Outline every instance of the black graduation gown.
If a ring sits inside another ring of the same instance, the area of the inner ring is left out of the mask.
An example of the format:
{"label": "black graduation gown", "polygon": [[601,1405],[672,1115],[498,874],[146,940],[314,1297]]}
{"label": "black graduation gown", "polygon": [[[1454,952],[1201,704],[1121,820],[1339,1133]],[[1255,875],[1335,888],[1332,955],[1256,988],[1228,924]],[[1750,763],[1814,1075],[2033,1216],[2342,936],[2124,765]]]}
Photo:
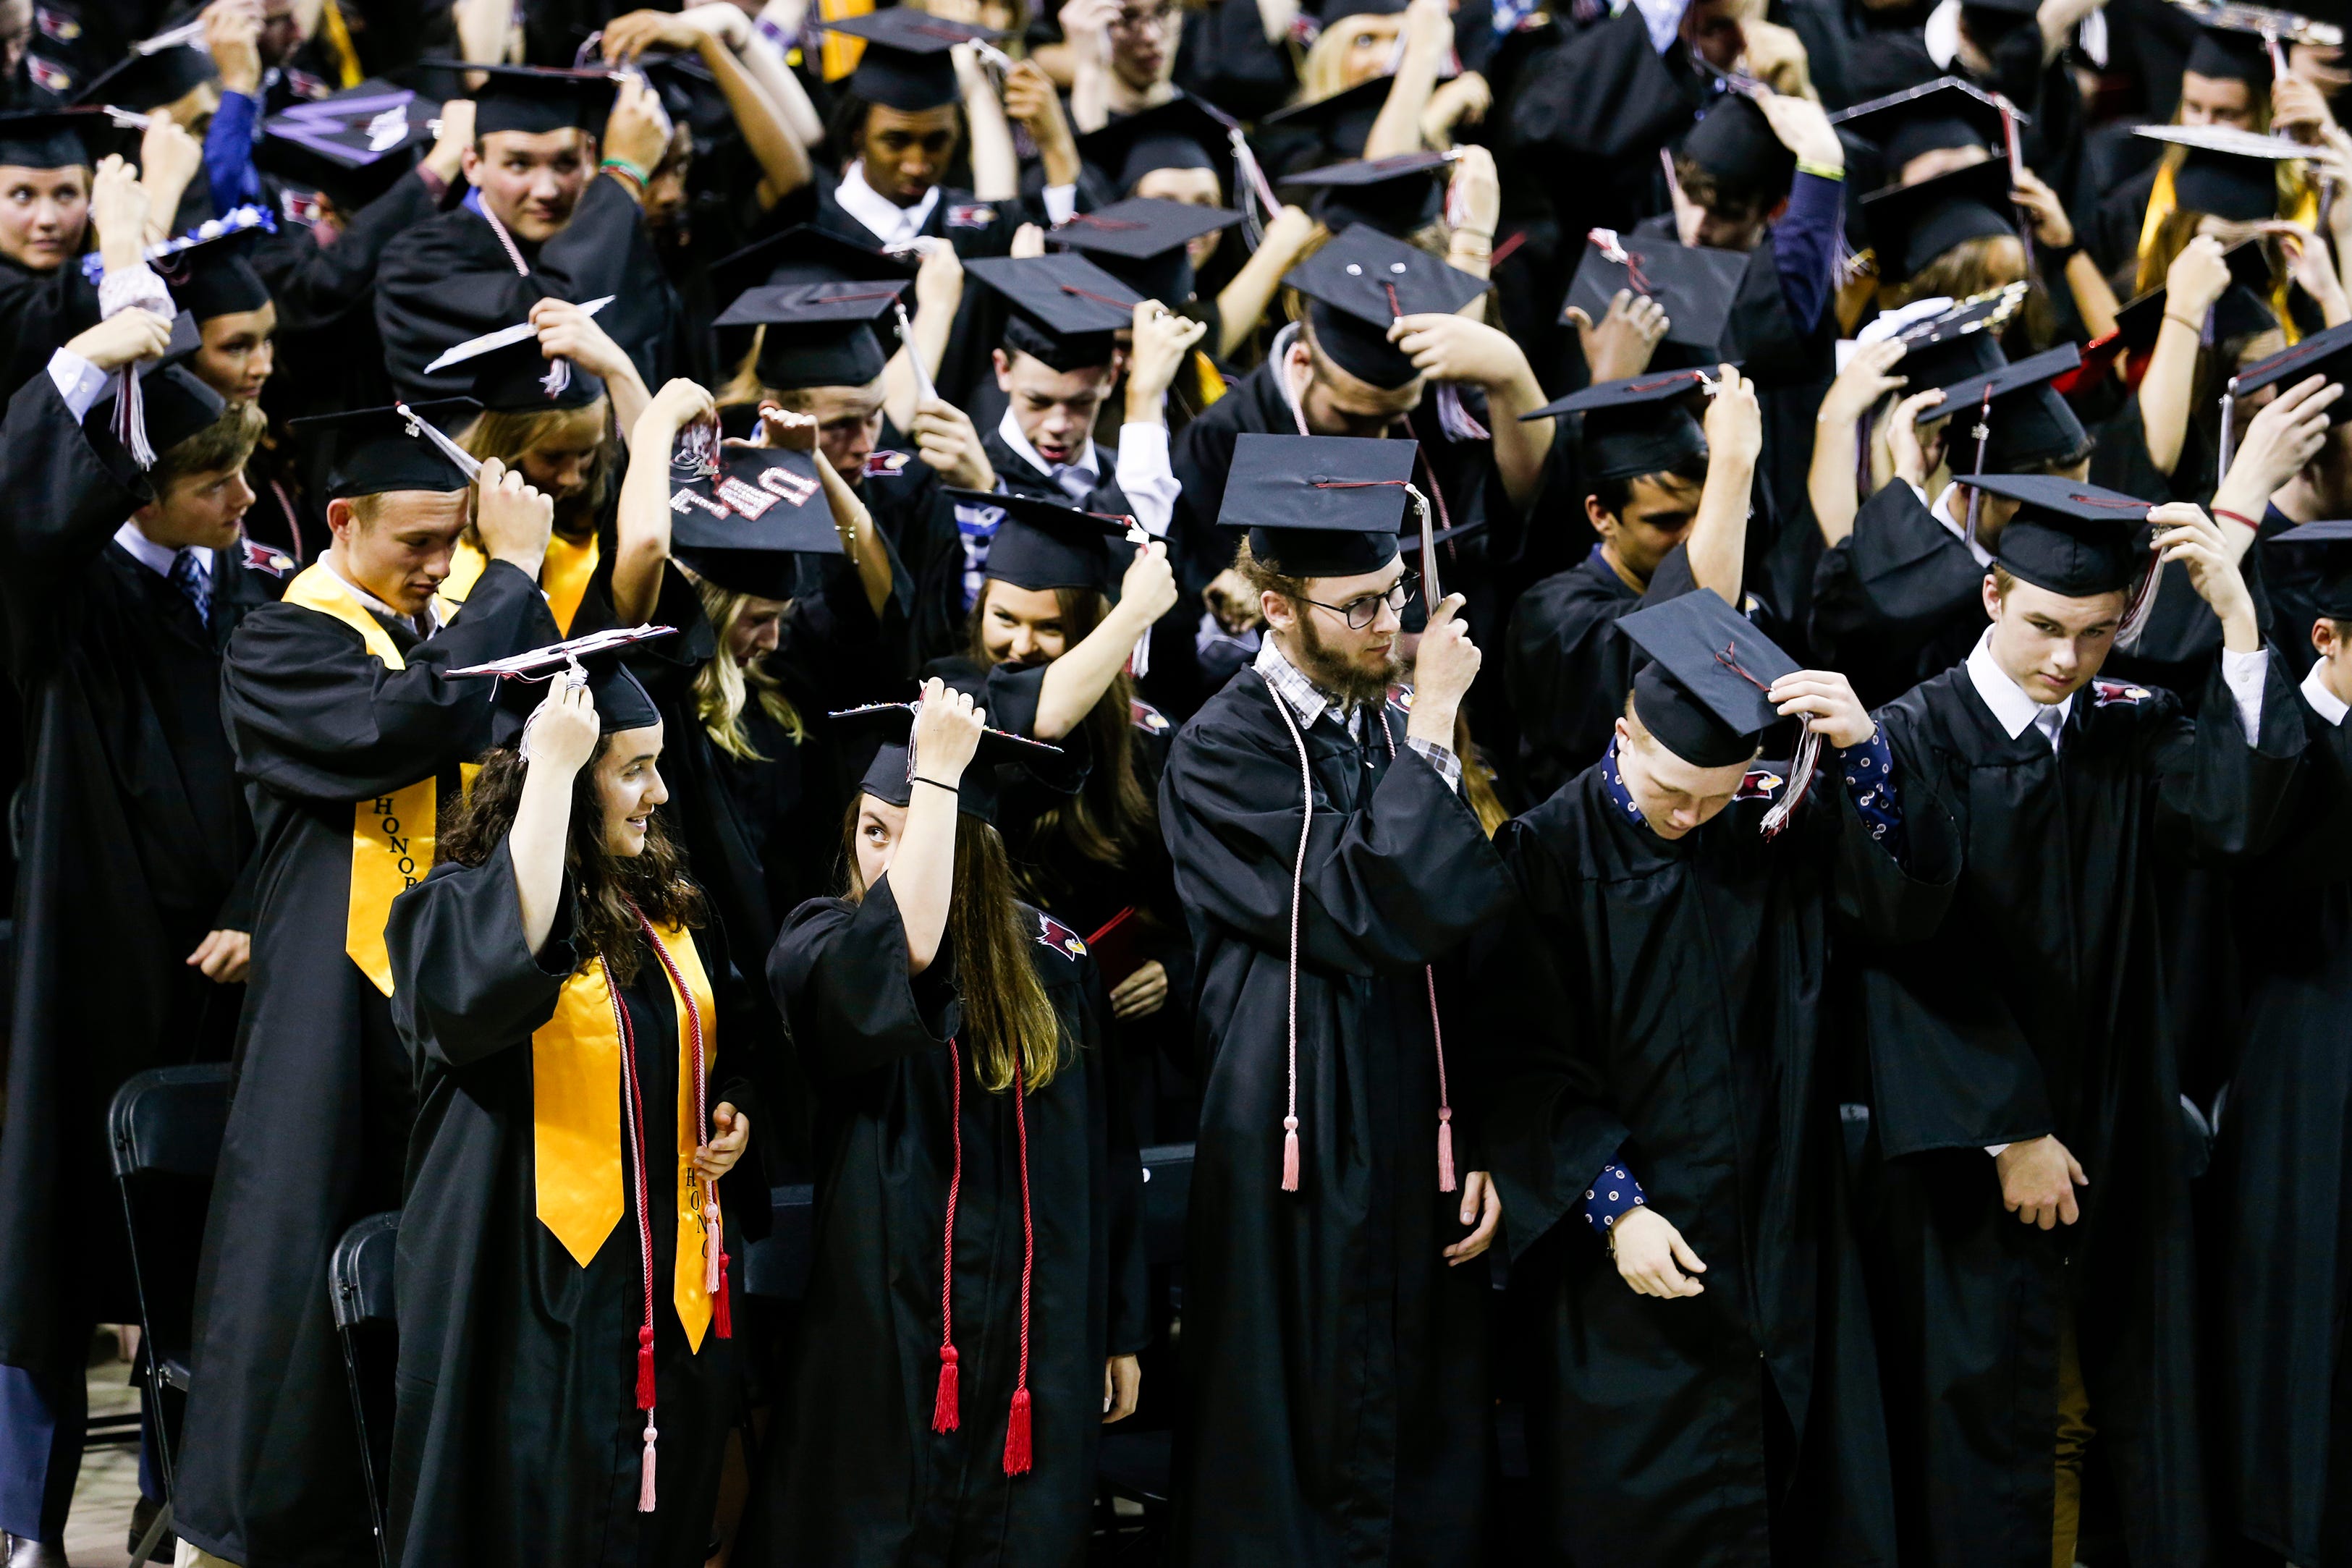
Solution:
{"label": "black graduation gown", "polygon": [[[628,1568],[698,1568],[704,1560],[738,1386],[732,1344],[708,1323],[698,1349],[688,1339],[669,1291],[678,1243],[670,1191],[679,1088],[679,1021],[661,961],[641,937],[637,976],[618,988],[631,1019],[656,1218],[653,1226],[657,1509],[637,1513],[645,1413],[636,1408],[636,1360],[645,1301],[634,1164],[622,1149],[623,1213],[584,1268],[536,1214],[532,1033],[553,1017],[562,983],[587,957],[572,941],[573,896],[569,888],[549,943],[535,955],[524,946],[509,847],[503,842],[478,867],[445,863],[394,904],[386,936],[396,980],[394,1017],[416,1066],[418,1092],[396,1268],[400,1354],[386,1501],[394,1561],[417,1568],[555,1563]],[[709,1103],[743,1106],[744,1032],[733,1028],[739,994],[719,934],[706,926],[692,936],[715,997]],[[722,1184],[721,1208],[765,1211],[766,1192],[731,1174]],[[746,1158],[737,1172],[756,1177],[758,1161]],[[753,1113],[753,1137],[770,1131]]]}
{"label": "black graduation gown", "polygon": [[630,357],[649,387],[667,381],[670,294],[642,223],[642,209],[616,177],[592,178],[564,228],[539,246],[515,241],[531,272],[520,276],[484,215],[461,206],[405,229],[383,247],[377,268],[375,318],[393,388],[408,399],[464,395],[471,390],[471,372],[460,365],[427,376],[424,368],[451,345],[520,321],[540,298],[581,301],[612,296],[597,323]]}
{"label": "black graduation gown", "polygon": [[78,257],[50,271],[37,271],[0,256],[0,395],[10,395],[44,368],[56,350],[100,320],[96,287],[83,276]]}
{"label": "black graduation gown", "polygon": [[[801,1067],[817,1091],[819,1155],[812,1268],[787,1405],[779,1414],[761,1497],[770,1517],[752,1525],[744,1560],[793,1568],[858,1563],[1078,1564],[1086,1555],[1107,1356],[1137,1354],[1149,1337],[1140,1232],[1141,1167],[1104,1044],[1102,988],[1082,942],[1024,907],[1039,934],[1028,953],[1059,1020],[1064,1063],[1046,1086],[1024,1097],[1027,1188],[1036,1245],[1026,1329],[1034,1464],[1025,1475],[1003,1470],[1007,1420],[1022,1353],[1023,1139],[1012,1096],[982,1089],[970,1049],[961,1051],[961,1098],[946,1045],[961,1028],[951,952],[910,979],[904,928],[887,876],[860,901],[816,899],[794,910],[769,962],[769,983],[789,1019]],[[957,1430],[931,1429],[940,1363],[942,1237],[960,1137],[961,1172],[955,1200],[951,1299],[960,1385]]]}
{"label": "black graduation gown", "polygon": [[1814,573],[1811,629],[1812,647],[1825,666],[1847,674],[1865,706],[1880,705],[1965,660],[1986,627],[1980,588],[1987,572],[1958,536],[1942,525],[1907,484],[1898,480],[1886,484],[1862,505],[1849,538],[1823,553]]}
{"label": "black graduation gown", "polygon": [[[1739,799],[1706,826],[1670,842],[1624,814],[1596,763],[1542,805],[1506,824],[1497,841],[1559,979],[1545,1027],[1496,1069],[1489,1141],[1515,1270],[1526,1259],[1546,1301],[1529,1411],[1530,1461],[1550,1504],[1550,1539],[1567,1561],[1628,1564],[1894,1563],[1894,1518],[1873,1342],[1848,1208],[1826,1002],[1832,912],[1889,936],[1939,917],[1958,871],[1958,841],[1932,798],[1906,799],[1908,866],[1874,843],[1837,778],[1832,756],[1782,837],[1766,841],[1758,826],[1787,776],[1786,763],[1761,764]],[[1666,1302],[1637,1295],[1619,1277],[1605,1241],[1579,1218],[1581,1197],[1607,1158],[1622,1161],[1707,1266],[1701,1296]],[[1507,962],[1480,981],[1480,991],[1526,986],[1528,966]],[[1598,1106],[1578,1103],[1583,1086],[1598,1082]]]}
{"label": "black graduation gown", "polygon": [[[1927,682],[1881,712],[1907,802],[1915,788],[1937,795],[1957,822],[1966,860],[1952,907],[1933,936],[1910,946],[1857,949],[1872,1088],[1880,1341],[1906,1562],[1974,1568],[2040,1568],[2051,1556],[2060,1314],[2072,1312],[2095,1440],[2088,1462],[2112,1480],[2131,1562],[2152,1568],[2202,1564],[2208,1544],[2194,1351],[2189,1134],[2179,1103],[2177,1021],[2167,1011],[2152,881],[2158,845],[2182,842],[2216,858],[2260,847],[2303,745],[2293,694],[2273,662],[2264,689],[2258,747],[2249,747],[2218,666],[2194,722],[2169,695],[2116,683],[2088,685],[2074,696],[2057,756],[2034,728],[2008,737],[1960,666]],[[2057,1135],[2089,1175],[2078,1224],[2044,1232],[2007,1214],[1987,1145]]]}
{"label": "black graduation gown", "polygon": [[1503,672],[1519,719],[1519,767],[1523,787],[1538,798],[1547,796],[1604,753],[1631,685],[1636,649],[1616,631],[1616,622],[1643,606],[1644,594],[1625,583],[1595,545],[1576,566],[1538,581],[1519,597],[1511,611]]}
{"label": "black graduation gown", "polygon": [[0,428],[0,484],[13,499],[0,532],[0,594],[5,601],[9,671],[25,703],[30,773],[18,806],[21,867],[15,910],[5,1126],[0,1140],[0,1364],[47,1367],[60,1356],[78,1366],[89,1320],[137,1321],[120,1203],[113,1201],[105,1124],[113,1092],[149,1067],[226,1057],[243,988],[214,985],[184,962],[210,929],[250,929],[250,884],[242,880],[254,836],[218,711],[220,649],[247,612],[274,598],[280,583],[268,553],[236,548],[215,553],[209,629],[175,585],[113,543],[111,535],[151,492],[110,434],[84,431],[45,374],[18,391]]}
{"label": "black graduation gown", "polygon": [[2221,1112],[2215,1174],[2228,1223],[2216,1276],[2217,1342],[2227,1373],[2226,1426],[2240,1534],[2306,1568],[2339,1568],[2352,1561],[2352,1399],[2347,1396],[2344,1325],[2352,1291],[2352,1062],[2343,1023],[2352,1007],[2352,729],[2329,724],[2304,704],[2303,720],[2310,738],[2301,765],[2295,829],[2239,880],[2233,911],[2244,985],[2240,1061]]}
{"label": "black graduation gown", "polygon": [[[1195,1021],[1206,1080],[1187,1229],[1184,1339],[1189,1412],[1176,1448],[1175,1562],[1194,1563],[1451,1564],[1479,1560],[1492,1443],[1486,1374],[1487,1265],[1446,1266],[1440,1251],[1462,1237],[1456,1194],[1438,1191],[1436,1071],[1423,965],[1449,957],[1509,900],[1508,877],[1469,807],[1404,739],[1405,714],[1389,704],[1361,749],[1328,716],[1305,735],[1318,798],[1299,906],[1296,1019],[1300,1187],[1282,1191],[1291,894],[1302,808],[1297,752],[1260,675],[1244,669],[1179,733],[1160,789],[1160,814],[1196,953]],[[1467,1100],[1480,1045],[1454,1030],[1447,1065],[1453,1093]],[[1477,1169],[1474,1128],[1456,1127],[1456,1170]],[[1465,994],[1451,967],[1437,979],[1439,1001]],[[1397,737],[1394,760],[1377,733],[1382,716]]]}
{"label": "black graduation gown", "polygon": [[1297,87],[1290,48],[1266,41],[1259,8],[1255,4],[1231,5],[1217,1],[1184,11],[1172,78],[1175,85],[1244,120],[1256,120],[1282,108]]}
{"label": "black graduation gown", "polygon": [[236,1044],[237,1074],[199,1269],[193,1378],[177,1476],[175,1526],[184,1540],[248,1568],[372,1561],[345,1375],[330,1313],[325,1265],[337,1238],[358,1218],[396,1206],[415,1091],[386,999],[344,952],[353,852],[352,803],[438,776],[445,811],[454,810],[457,768],[488,744],[489,695],[477,680],[447,681],[442,672],[543,646],[558,635],[536,584],[508,563],[493,561],[473,590],[462,618],[421,643],[405,625],[379,618],[406,663],[394,672],[366,653],[357,631],[315,610],[282,603],[249,614],[228,647],[222,706],[256,821],[258,863],[251,977]]}

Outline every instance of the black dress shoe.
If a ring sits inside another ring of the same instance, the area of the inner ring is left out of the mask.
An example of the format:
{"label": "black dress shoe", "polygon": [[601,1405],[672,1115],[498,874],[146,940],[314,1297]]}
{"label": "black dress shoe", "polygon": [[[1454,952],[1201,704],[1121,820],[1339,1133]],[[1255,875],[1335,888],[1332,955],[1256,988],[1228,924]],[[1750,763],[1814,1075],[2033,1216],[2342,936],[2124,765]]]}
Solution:
{"label": "black dress shoe", "polygon": [[5,1546],[5,1568],[71,1568],[62,1544],[44,1542],[0,1531],[0,1546]]}
{"label": "black dress shoe", "polygon": [[[126,1542],[126,1551],[135,1555],[142,1540],[166,1505],[147,1498],[142,1494],[135,1502]],[[149,1553],[148,1562],[169,1564],[175,1559],[176,1534],[167,1527]]]}

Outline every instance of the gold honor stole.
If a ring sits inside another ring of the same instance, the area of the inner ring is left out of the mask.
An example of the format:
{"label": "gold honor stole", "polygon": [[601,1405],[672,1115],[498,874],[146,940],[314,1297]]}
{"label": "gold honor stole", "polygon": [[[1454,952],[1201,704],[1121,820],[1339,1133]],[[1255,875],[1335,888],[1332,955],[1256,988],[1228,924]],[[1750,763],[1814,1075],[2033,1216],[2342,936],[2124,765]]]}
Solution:
{"label": "gold honor stole", "polygon": [[[387,795],[362,800],[354,804],[351,876],[346,930],[346,952],[379,991],[389,998],[394,988],[383,934],[392,899],[421,880],[433,865],[436,830],[437,779],[429,775]],[[404,661],[388,632],[325,564],[317,562],[297,576],[283,593],[282,600],[327,615],[361,634],[368,652],[389,670],[404,670]]]}
{"label": "gold honor stole", "polygon": [[[560,632],[567,637],[600,559],[599,542],[593,535],[577,543],[558,533],[551,533],[539,580]],[[454,549],[450,571],[435,597],[442,623],[454,620],[489,561],[471,538],[461,539]]]}
{"label": "gold honor stole", "polygon": [[[604,967],[591,960],[564,980],[551,1019],[533,1033],[531,1044],[536,1203],[537,1218],[585,1269],[625,1214],[623,1046]],[[672,1176],[677,1239],[671,1300],[692,1348],[698,1352],[712,1315],[712,1300],[707,1288],[699,1185],[691,1162],[699,1143],[692,1033],[684,1000],[665,970],[678,1029],[678,1067]],[[683,927],[657,926],[656,932],[690,988],[704,1025],[704,1071],[715,1061],[715,1007],[712,991],[690,936]],[[647,1190],[659,1201],[653,1158],[655,1127],[647,1125]]]}

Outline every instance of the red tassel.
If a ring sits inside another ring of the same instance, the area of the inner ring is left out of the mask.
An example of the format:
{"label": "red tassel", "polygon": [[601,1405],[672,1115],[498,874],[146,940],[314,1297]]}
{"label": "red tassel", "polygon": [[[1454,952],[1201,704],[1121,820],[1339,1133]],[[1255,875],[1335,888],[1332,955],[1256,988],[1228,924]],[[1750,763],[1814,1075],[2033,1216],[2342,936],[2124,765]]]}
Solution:
{"label": "red tassel", "polygon": [[639,1343],[637,1357],[636,1404],[638,1408],[650,1412],[655,1406],[656,1395],[653,1328],[649,1324],[640,1328],[638,1336]]}
{"label": "red tassel", "polygon": [[637,1512],[649,1514],[656,1511],[656,1443],[658,1435],[649,1409],[647,1422],[644,1434],[640,1490],[637,1503]]}
{"label": "red tassel", "polygon": [[1028,1473],[1032,1465],[1031,1397],[1027,1389],[1022,1386],[1013,1393],[1010,1408],[1003,1469],[1009,1477]]}
{"label": "red tassel", "polygon": [[1457,1188],[1450,1121],[1450,1108],[1440,1107],[1437,1143],[1439,1176],[1439,1190],[1451,1193]]}
{"label": "red tassel", "polygon": [[934,1432],[944,1433],[955,1431],[960,1425],[960,1379],[957,1350],[950,1343],[940,1347],[940,1367],[936,1394],[932,1427]]}
{"label": "red tassel", "polygon": [[714,1332],[719,1339],[731,1339],[730,1291],[728,1269],[729,1256],[722,1250],[719,1256],[719,1286],[713,1297]]}
{"label": "red tassel", "polygon": [[1299,1168],[1300,1161],[1297,1118],[1293,1116],[1285,1118],[1285,1137],[1281,1189],[1285,1191],[1297,1191],[1299,1185]]}

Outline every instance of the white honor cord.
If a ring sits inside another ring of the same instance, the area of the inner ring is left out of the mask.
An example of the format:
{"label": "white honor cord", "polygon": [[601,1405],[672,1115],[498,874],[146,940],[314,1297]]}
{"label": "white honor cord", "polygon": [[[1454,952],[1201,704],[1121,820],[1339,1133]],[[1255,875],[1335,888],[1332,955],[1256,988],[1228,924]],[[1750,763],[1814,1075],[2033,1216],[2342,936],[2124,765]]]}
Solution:
{"label": "white honor cord", "polygon": [[1427,499],[1416,486],[1408,482],[1403,486],[1417,514],[1422,548],[1422,570],[1428,608],[1433,612],[1443,597],[1435,555],[1431,507]]}
{"label": "white honor cord", "polygon": [[[1130,678],[1140,679],[1149,674],[1151,630],[1148,627],[1134,645],[1127,666]],[[1141,550],[1155,541],[1138,521],[1129,517],[1126,539]]]}
{"label": "white honor cord", "polygon": [[919,402],[936,399],[936,390],[927,368],[922,361],[920,350],[912,339],[910,321],[903,302],[894,301],[893,308],[902,345],[908,355],[917,388]]}

